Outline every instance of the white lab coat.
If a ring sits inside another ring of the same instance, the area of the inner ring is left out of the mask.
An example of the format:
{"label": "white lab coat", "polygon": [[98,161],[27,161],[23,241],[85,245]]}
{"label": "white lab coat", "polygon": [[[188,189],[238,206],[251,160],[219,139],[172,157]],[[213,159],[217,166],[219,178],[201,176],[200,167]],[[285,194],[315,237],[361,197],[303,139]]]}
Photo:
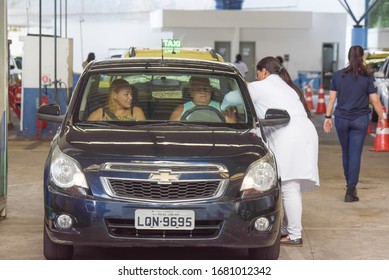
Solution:
{"label": "white lab coat", "polygon": [[282,126],[266,127],[265,132],[269,146],[273,151],[276,157],[279,172],[282,181],[294,180],[297,179],[302,180],[301,191],[307,191],[319,186],[318,157],[318,137],[317,132],[311,120],[307,117],[306,113],[297,93],[285,82],[277,75],[274,74],[261,81],[256,81],[248,84],[249,91],[255,107],[258,117],[263,118],[267,109],[274,108],[287,110],[291,118],[289,124]]}

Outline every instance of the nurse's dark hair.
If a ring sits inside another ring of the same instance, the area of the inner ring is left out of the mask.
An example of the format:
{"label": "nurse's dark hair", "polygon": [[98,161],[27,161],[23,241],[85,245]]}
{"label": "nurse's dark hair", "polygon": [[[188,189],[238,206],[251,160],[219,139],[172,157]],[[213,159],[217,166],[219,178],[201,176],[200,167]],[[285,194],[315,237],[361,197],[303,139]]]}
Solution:
{"label": "nurse's dark hair", "polygon": [[293,82],[288,72],[282,64],[274,57],[270,57],[270,56],[262,59],[257,63],[256,68],[256,69],[260,71],[265,68],[270,74],[275,74],[280,76],[282,80],[283,80],[292,88],[293,88],[298,95],[300,100],[303,105],[308,117],[311,118],[311,112],[309,109],[303,93],[301,89]]}
{"label": "nurse's dark hair", "polygon": [[356,45],[349,48],[348,57],[349,63],[347,67],[343,69],[343,73],[346,74],[352,72],[356,78],[358,75],[364,76],[369,76],[369,72],[365,66],[364,63],[363,59],[364,55],[364,51],[362,47],[358,45]]}

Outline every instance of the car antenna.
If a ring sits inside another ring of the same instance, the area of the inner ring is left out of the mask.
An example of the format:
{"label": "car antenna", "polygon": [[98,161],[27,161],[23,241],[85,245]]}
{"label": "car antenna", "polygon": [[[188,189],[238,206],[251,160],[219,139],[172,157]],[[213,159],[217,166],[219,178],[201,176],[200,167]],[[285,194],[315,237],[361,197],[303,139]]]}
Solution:
{"label": "car antenna", "polygon": [[161,50],[162,53],[161,54],[162,60],[162,64],[164,60],[164,55],[163,54],[164,50],[164,46],[163,39],[161,39],[161,47],[162,45]]}

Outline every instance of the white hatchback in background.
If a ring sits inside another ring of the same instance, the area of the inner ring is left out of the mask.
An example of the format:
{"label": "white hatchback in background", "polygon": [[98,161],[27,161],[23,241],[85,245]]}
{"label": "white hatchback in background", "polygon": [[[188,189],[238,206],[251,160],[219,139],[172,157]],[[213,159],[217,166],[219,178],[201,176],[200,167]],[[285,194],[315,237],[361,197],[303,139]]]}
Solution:
{"label": "white hatchback in background", "polygon": [[380,68],[379,71],[374,73],[375,79],[377,84],[378,92],[379,95],[382,103],[388,113],[389,101],[389,58],[387,58],[384,63]]}

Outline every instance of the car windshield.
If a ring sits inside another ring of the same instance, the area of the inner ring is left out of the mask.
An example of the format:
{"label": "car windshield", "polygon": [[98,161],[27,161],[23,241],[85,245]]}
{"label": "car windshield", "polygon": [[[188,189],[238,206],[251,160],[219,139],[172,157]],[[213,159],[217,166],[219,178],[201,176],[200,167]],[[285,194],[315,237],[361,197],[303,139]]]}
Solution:
{"label": "car windshield", "polygon": [[[235,124],[249,124],[252,120],[245,104],[241,88],[243,84],[236,77],[223,75],[210,75],[150,72],[146,73],[102,73],[90,75],[83,90],[82,99],[79,103],[76,119],[85,122],[96,122],[101,121],[114,122],[144,122],[148,123],[181,121],[190,123]],[[233,98],[226,99],[226,95],[230,96],[233,92]]]}

